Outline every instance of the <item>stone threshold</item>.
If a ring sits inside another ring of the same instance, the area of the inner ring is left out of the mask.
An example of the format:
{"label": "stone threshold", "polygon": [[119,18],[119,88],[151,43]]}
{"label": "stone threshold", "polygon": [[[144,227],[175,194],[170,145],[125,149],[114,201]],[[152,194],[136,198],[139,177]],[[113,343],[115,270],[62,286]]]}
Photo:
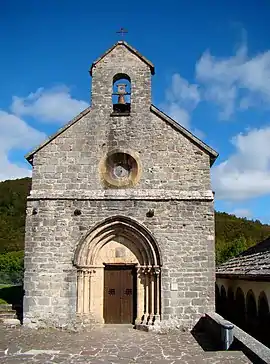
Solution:
{"label": "stone threshold", "polygon": [[148,332],[151,332],[156,330],[157,328],[158,327],[154,325],[140,324],[135,324],[134,327],[137,330]]}

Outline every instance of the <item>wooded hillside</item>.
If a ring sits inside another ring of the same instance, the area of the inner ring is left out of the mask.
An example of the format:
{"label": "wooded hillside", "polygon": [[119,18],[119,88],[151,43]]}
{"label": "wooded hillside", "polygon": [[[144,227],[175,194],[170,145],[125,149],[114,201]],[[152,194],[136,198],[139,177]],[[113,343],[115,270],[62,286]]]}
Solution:
{"label": "wooded hillside", "polygon": [[31,185],[31,178],[22,178],[24,179],[11,180],[0,182],[0,253],[6,252],[23,250],[24,246],[24,230],[25,220],[26,198],[29,193]]}
{"label": "wooded hillside", "polygon": [[[0,253],[23,250],[24,246],[24,226],[25,220],[26,198],[29,193],[31,182],[31,178],[20,179],[0,182]],[[233,215],[225,213],[216,212],[216,249],[217,263],[220,263],[237,254],[249,247],[264,239],[270,235],[270,226],[261,224],[259,221],[253,221],[242,218],[238,218]]]}

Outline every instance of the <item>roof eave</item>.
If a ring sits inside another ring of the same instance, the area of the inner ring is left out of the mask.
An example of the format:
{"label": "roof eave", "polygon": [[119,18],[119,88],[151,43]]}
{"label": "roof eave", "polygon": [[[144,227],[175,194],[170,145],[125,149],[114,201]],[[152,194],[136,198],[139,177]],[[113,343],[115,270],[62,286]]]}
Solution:
{"label": "roof eave", "polygon": [[152,104],[150,108],[150,110],[170,124],[170,125],[183,134],[191,140],[197,145],[208,153],[210,158],[210,166],[212,166],[217,158],[219,154],[213,149],[205,143],[198,138],[188,130],[182,126],[173,119],[166,114],[160,110],[155,106]]}
{"label": "roof eave", "polygon": [[250,274],[238,272],[239,273],[225,272],[216,272],[216,277],[218,278],[229,279],[233,279],[259,281],[270,281],[270,274]]}

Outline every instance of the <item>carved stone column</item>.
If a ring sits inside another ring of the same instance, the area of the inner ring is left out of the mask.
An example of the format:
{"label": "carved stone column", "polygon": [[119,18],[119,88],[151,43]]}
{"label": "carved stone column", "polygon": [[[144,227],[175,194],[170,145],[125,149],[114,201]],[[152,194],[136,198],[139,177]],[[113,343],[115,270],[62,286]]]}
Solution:
{"label": "carved stone column", "polygon": [[83,272],[82,270],[78,270],[77,273],[77,313],[83,313],[83,278]]}
{"label": "carved stone column", "polygon": [[156,307],[155,318],[155,322],[158,321],[160,321],[160,269],[158,266],[156,269],[155,267],[156,282],[156,286],[155,284],[156,290]]}
{"label": "carved stone column", "polygon": [[144,270],[144,296],[145,300],[144,317],[143,322],[144,324],[148,324],[149,312],[149,269],[146,267]]}
{"label": "carved stone column", "polygon": [[[139,266],[137,266],[136,269],[137,288],[137,308],[135,324],[139,324],[142,322],[144,313],[144,292],[143,290],[143,295],[140,293],[142,293],[140,288],[141,288],[140,280],[143,268]],[[143,308],[142,305],[142,301],[143,303]]]}
{"label": "carved stone column", "polygon": [[154,320],[155,308],[155,273],[154,269],[151,269],[150,274],[149,294],[150,296],[150,315],[149,324],[153,324]]}
{"label": "carved stone column", "polygon": [[94,270],[90,270],[89,273],[89,312],[91,313],[93,306],[93,301],[92,303],[93,297],[93,293],[92,280],[93,276],[96,271]]}
{"label": "carved stone column", "polygon": [[84,283],[83,292],[83,312],[84,314],[88,314],[89,312],[89,308],[90,290],[90,284],[89,286],[90,280],[90,271],[87,269],[85,269],[84,272]]}

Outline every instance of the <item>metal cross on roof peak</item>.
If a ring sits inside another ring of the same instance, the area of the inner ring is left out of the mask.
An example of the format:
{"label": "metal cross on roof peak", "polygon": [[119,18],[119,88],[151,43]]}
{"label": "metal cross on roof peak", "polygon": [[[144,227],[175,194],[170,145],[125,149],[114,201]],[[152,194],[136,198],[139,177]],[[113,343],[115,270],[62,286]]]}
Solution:
{"label": "metal cross on roof peak", "polygon": [[121,27],[119,31],[115,32],[121,34],[122,38],[124,38],[124,34],[128,33],[128,31],[122,27]]}

